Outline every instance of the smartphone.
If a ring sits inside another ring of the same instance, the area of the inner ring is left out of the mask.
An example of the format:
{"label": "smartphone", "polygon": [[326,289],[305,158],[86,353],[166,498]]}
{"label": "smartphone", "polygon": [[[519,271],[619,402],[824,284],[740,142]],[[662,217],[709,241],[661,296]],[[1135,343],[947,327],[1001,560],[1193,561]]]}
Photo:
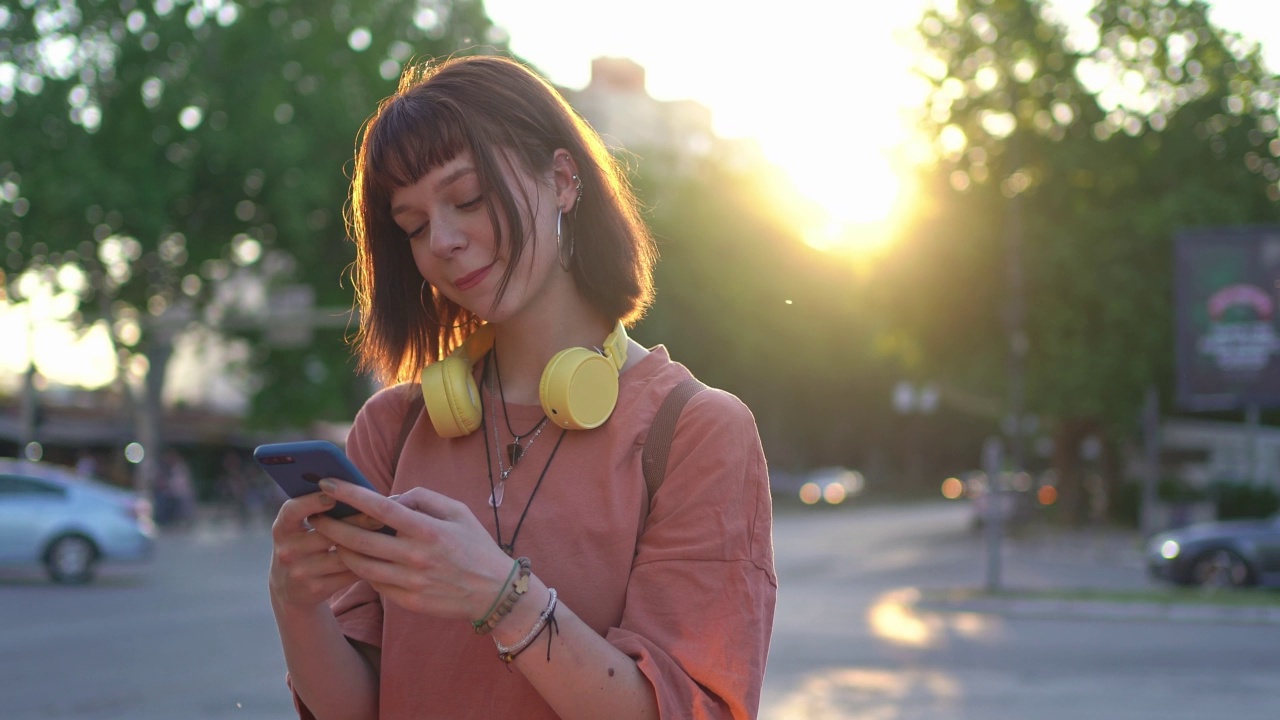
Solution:
{"label": "smartphone", "polygon": [[[375,489],[338,446],[328,441],[313,440],[260,445],[254,450],[253,458],[290,498],[319,492],[318,481],[324,478],[337,478],[372,490]],[[324,514],[339,519],[360,513],[357,509],[340,502]],[[394,535],[394,530],[385,526],[379,531]]]}

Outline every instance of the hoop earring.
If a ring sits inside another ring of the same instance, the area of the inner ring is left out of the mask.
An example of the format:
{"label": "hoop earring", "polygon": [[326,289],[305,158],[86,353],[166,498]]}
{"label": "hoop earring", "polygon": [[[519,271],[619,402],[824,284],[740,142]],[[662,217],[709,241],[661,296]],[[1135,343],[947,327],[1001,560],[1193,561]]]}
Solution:
{"label": "hoop earring", "polygon": [[556,230],[558,257],[559,263],[564,271],[569,272],[574,250],[572,236],[566,241],[562,233],[562,227],[563,209],[558,209]]}

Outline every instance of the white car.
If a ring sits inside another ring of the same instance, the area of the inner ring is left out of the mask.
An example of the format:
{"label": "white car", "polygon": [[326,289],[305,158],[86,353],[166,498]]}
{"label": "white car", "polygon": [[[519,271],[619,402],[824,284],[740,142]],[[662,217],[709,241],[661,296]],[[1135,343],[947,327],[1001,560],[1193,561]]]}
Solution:
{"label": "white car", "polygon": [[98,563],[119,561],[132,562],[147,560],[152,556],[155,533],[150,502],[129,491],[95,480],[77,476],[72,470],[54,465],[0,458],[0,567],[44,567],[52,581],[63,583],[83,583],[93,579]]}

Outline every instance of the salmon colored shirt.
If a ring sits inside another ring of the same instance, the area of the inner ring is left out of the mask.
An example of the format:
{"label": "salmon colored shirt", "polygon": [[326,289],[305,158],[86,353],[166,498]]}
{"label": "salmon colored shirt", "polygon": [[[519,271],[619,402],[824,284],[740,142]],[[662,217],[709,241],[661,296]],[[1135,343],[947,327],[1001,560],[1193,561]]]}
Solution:
{"label": "salmon colored shirt", "polygon": [[[735,396],[712,388],[696,394],[683,410],[672,444],[665,479],[646,515],[647,494],[641,468],[641,452],[656,411],[671,389],[691,374],[660,346],[621,375],[618,404],[608,422],[591,431],[566,431],[548,422],[508,479],[498,515],[502,542],[510,543],[523,511],[529,509],[515,539],[515,555],[530,557],[533,571],[588,625],[635,661],[654,687],[663,718],[753,718],[757,713],[772,627],[777,588],[772,545],[772,510],[765,462],[754,417]],[[363,581],[334,597],[333,609],[346,636],[381,647],[380,711],[383,718],[555,718],[555,714],[526,679],[499,660],[492,638],[475,634],[468,623],[425,616],[382,601]],[[498,471],[491,419],[478,431],[455,440],[438,437],[424,412],[410,433],[392,481],[391,459],[414,385],[382,389],[360,410],[348,438],[347,453],[378,489],[389,494],[423,486],[464,502],[492,535],[496,532],[485,453]],[[540,406],[507,406],[511,428],[523,434],[543,416]],[[548,644],[544,633],[527,652],[544,654]],[[545,468],[545,476],[531,503],[529,499]]]}

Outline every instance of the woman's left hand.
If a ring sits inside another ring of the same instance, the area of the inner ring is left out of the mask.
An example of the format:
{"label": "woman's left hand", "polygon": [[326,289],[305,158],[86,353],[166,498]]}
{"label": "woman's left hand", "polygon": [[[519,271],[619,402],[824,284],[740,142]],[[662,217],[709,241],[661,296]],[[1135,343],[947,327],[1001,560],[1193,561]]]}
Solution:
{"label": "woman's left hand", "polygon": [[320,482],[321,490],[339,501],[352,506],[372,520],[396,529],[394,537],[323,516],[312,517],[313,528],[332,542],[345,565],[390,600],[410,610],[442,618],[476,620],[490,606],[508,578],[513,560],[505,555],[466,505],[424,488],[415,488],[393,499],[344,481],[327,479]]}

